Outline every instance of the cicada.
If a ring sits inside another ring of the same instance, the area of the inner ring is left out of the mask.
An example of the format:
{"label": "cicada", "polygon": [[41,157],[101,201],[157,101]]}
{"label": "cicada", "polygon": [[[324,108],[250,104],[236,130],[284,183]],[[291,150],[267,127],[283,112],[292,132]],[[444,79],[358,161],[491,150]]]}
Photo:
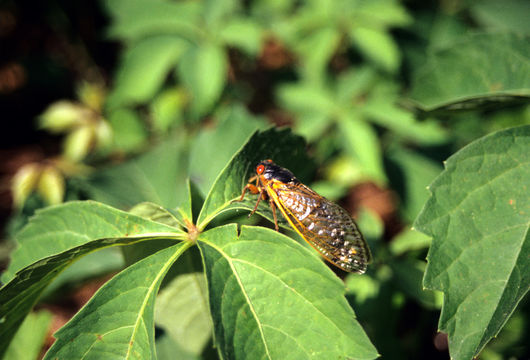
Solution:
{"label": "cicada", "polygon": [[239,201],[243,200],[247,190],[254,194],[259,194],[256,204],[249,217],[256,211],[261,200],[268,200],[272,210],[276,230],[279,231],[276,209],[279,209],[282,214],[295,231],[332,264],[348,272],[364,273],[371,258],[370,250],[358,227],[348,212],[336,204],[324,198],[308,187],[303,184],[288,170],[277,165],[271,160],[263,160],[256,167],[256,175],[250,178],[248,184],[244,187]]}

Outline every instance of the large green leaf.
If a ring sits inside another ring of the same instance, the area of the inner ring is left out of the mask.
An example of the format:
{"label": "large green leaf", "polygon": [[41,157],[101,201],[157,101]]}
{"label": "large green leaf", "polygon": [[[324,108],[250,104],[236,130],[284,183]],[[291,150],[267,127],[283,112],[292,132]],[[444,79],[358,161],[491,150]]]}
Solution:
{"label": "large green leaf", "polygon": [[[98,250],[113,246],[134,244],[143,241],[161,238],[174,239],[179,239],[180,235],[169,233],[165,235],[160,234],[148,234],[115,238],[107,238],[91,241],[85,244],[66,251],[40,260],[26,267],[17,273],[13,279],[0,290],[0,318],[2,322],[0,329],[0,356],[2,355],[21,322],[34,305],[47,286],[66,268],[81,257]],[[134,223],[130,223],[131,227],[134,227]],[[70,232],[65,229],[64,233]],[[72,232],[74,237],[76,232]],[[97,222],[94,223],[97,228]]]}
{"label": "large green leaf", "polygon": [[435,52],[430,56],[424,66],[417,71],[414,75],[411,98],[418,103],[420,107],[426,110],[432,110],[443,107],[456,109],[480,105],[488,101],[507,101],[530,96],[530,87],[528,81],[530,77],[530,55],[529,38],[525,36],[512,34],[482,34],[466,37],[449,47]]}
{"label": "large green leaf", "polygon": [[415,227],[434,238],[428,256],[428,265],[424,279],[424,287],[444,291],[444,303],[439,324],[440,330],[448,332],[451,356],[455,359],[470,359],[476,356],[488,341],[498,333],[530,286],[530,238],[529,234],[530,212],[529,188],[530,170],[530,126],[524,126],[494,133],[472,143],[447,160],[444,171],[432,184],[430,188],[432,195],[416,221]]}
{"label": "large green leaf", "polygon": [[265,228],[243,226],[239,235],[235,224],[212,229],[200,235],[198,244],[203,254],[208,283],[210,304],[215,331],[215,340],[221,354],[227,359],[372,359],[378,357],[377,352],[356,320],[355,315],[344,297],[344,284],[309,250],[286,236]]}
{"label": "large green leaf", "polygon": [[150,237],[168,234],[172,237],[179,236],[184,239],[185,233],[180,229],[142,218],[93,201],[80,202],[76,201],[39,210],[36,214],[16,237],[18,248],[12,253],[10,266],[2,276],[2,281],[6,282],[12,279],[18,270],[34,262],[47,256],[53,255],[97,239],[108,238],[130,237],[139,235],[145,237],[147,233]]}
{"label": "large green leaf", "polygon": [[[199,216],[197,223],[200,230],[204,229],[213,218],[221,212],[236,208],[253,209],[256,197],[247,196],[244,202],[232,202],[240,197],[243,188],[254,173],[255,167],[259,161],[266,159],[272,159],[278,164],[291,170],[303,179],[303,173],[307,174],[308,162],[305,155],[303,139],[294,135],[288,130],[278,130],[273,128],[266,131],[258,131],[254,133],[242,148],[232,159],[219,175],[209,192]],[[259,214],[269,214],[268,218],[272,219],[271,213],[266,202],[261,202],[259,210]]]}
{"label": "large green leaf", "polygon": [[178,244],[160,251],[132,265],[107,282],[73,318],[54,335],[57,339],[46,355],[44,359],[94,359],[111,358],[134,359],[152,359],[156,357],[154,335],[154,311],[155,299],[162,280],[172,264],[191,244],[187,242],[182,242]]}

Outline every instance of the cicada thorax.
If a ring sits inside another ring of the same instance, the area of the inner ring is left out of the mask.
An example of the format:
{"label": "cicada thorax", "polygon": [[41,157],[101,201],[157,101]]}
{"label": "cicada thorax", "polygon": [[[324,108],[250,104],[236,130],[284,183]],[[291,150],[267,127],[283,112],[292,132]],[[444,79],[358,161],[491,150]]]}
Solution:
{"label": "cicada thorax", "polygon": [[326,258],[334,264],[347,271],[364,272],[367,264],[370,260],[370,255],[362,235],[350,215],[342,208],[319,195],[311,189],[300,183],[295,185],[276,183],[272,188],[276,196],[279,208],[290,223],[300,234],[307,241]]}

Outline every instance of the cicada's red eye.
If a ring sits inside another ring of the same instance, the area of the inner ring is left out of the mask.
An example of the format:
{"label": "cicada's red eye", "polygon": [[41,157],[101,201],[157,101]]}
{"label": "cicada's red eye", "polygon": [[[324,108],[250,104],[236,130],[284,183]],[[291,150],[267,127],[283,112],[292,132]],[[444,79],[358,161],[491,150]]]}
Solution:
{"label": "cicada's red eye", "polygon": [[259,175],[263,174],[263,173],[265,170],[265,166],[262,164],[261,164],[256,167],[256,173]]}

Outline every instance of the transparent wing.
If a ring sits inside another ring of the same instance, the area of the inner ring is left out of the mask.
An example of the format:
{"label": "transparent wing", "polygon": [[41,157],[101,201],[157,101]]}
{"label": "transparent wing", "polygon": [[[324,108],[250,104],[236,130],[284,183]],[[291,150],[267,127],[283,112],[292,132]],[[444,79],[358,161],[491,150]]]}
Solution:
{"label": "transparent wing", "polygon": [[336,204],[322,197],[303,184],[294,185],[277,182],[271,185],[275,202],[289,222],[300,234],[306,240],[329,261],[344,270],[351,272],[364,273],[371,258],[369,249],[355,222],[345,210]]}

